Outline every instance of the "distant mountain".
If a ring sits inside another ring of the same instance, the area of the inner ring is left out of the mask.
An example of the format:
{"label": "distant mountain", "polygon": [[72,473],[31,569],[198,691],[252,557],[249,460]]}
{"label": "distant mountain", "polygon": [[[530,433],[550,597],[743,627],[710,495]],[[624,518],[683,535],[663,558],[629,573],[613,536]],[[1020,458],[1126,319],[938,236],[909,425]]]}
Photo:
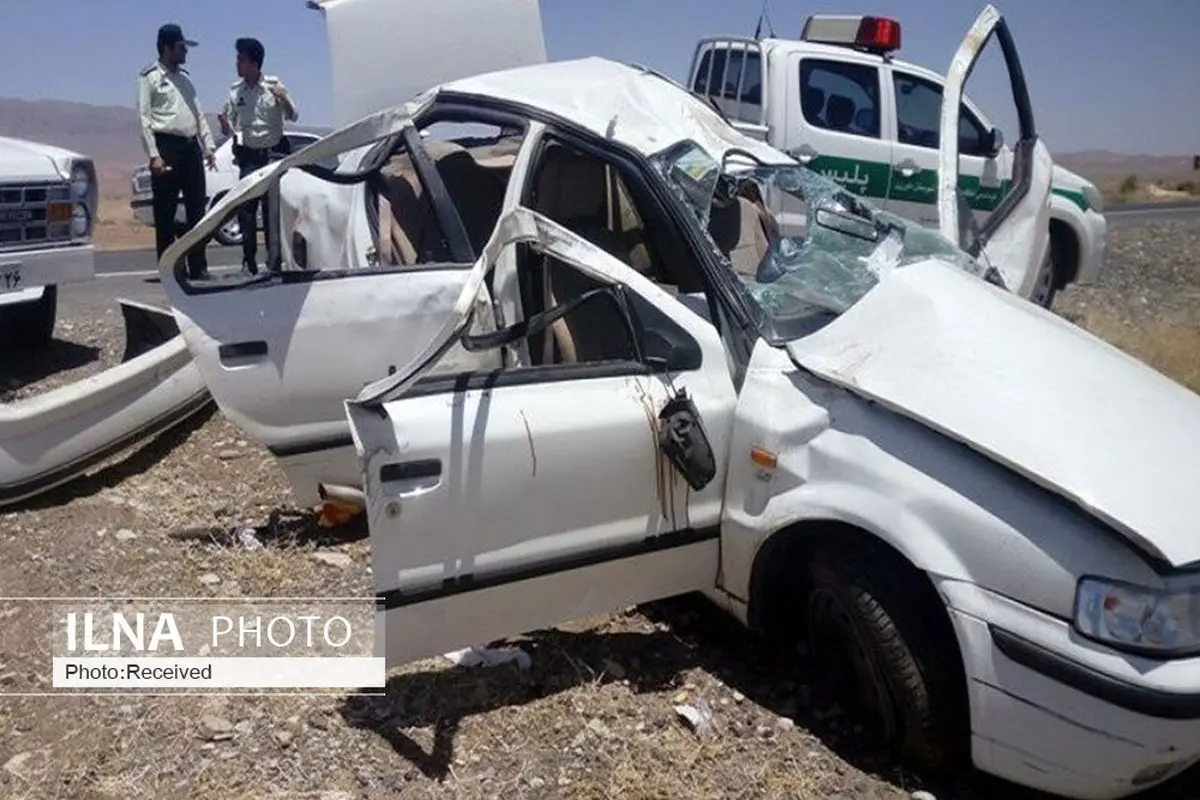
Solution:
{"label": "distant mountain", "polygon": [[[92,157],[103,172],[126,172],[145,161],[138,136],[137,116],[134,108],[119,106],[100,106],[60,100],[30,100],[0,97],[0,135],[28,139],[66,148]],[[211,128],[218,142],[222,139],[215,114],[206,114]],[[305,130],[311,126],[296,126]]]}
{"label": "distant mountain", "polygon": [[1186,179],[1193,175],[1193,155],[1165,156],[1115,153],[1110,151],[1083,151],[1070,153],[1055,154],[1054,158],[1057,163],[1094,181],[1103,181],[1134,174],[1145,179],[1172,178],[1179,180]]}

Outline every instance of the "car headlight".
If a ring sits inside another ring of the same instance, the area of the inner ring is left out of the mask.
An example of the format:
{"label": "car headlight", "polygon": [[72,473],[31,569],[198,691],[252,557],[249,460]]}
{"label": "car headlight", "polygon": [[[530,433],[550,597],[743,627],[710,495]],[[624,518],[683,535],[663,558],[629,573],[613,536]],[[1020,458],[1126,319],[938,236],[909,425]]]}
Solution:
{"label": "car headlight", "polygon": [[78,200],[85,199],[90,192],[93,180],[91,171],[86,164],[80,163],[74,166],[71,172],[71,177],[70,182],[73,199]]}
{"label": "car headlight", "polygon": [[72,237],[77,238],[84,238],[89,234],[91,226],[91,217],[86,207],[81,203],[76,203],[74,207],[70,228]]}
{"label": "car headlight", "polygon": [[1075,610],[1075,626],[1083,635],[1116,648],[1153,655],[1182,655],[1200,651],[1200,588],[1169,590],[1149,588],[1101,578],[1082,578],[1077,587]]}
{"label": "car headlight", "polygon": [[1082,188],[1082,192],[1092,210],[1098,213],[1103,213],[1104,207],[1104,202],[1103,195],[1097,187],[1086,183]]}

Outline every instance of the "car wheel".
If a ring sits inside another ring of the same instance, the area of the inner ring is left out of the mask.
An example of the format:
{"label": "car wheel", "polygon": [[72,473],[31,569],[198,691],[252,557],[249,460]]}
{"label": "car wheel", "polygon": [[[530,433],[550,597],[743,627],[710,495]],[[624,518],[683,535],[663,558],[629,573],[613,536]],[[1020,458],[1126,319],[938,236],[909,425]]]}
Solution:
{"label": "car wheel", "polygon": [[0,338],[7,348],[32,349],[39,349],[46,346],[52,339],[55,326],[57,309],[57,286],[46,286],[40,300],[0,307]]}
{"label": "car wheel", "polygon": [[[223,246],[240,246],[242,242],[242,234],[239,219],[235,216],[230,219],[216,231],[214,237],[219,244]],[[213,203],[214,205],[222,199],[223,195],[214,199]]]}
{"label": "car wheel", "polygon": [[874,729],[882,744],[896,751],[902,758],[929,769],[942,769],[960,765],[970,745],[965,684],[956,640],[942,602],[924,575],[894,553],[880,548],[828,549],[816,553],[811,564],[806,629],[817,697],[833,700]]}
{"label": "car wheel", "polygon": [[1047,251],[1042,263],[1039,268],[1036,280],[1029,300],[1042,307],[1048,309],[1052,307],[1057,292],[1056,281],[1056,273],[1053,244],[1047,247]]}

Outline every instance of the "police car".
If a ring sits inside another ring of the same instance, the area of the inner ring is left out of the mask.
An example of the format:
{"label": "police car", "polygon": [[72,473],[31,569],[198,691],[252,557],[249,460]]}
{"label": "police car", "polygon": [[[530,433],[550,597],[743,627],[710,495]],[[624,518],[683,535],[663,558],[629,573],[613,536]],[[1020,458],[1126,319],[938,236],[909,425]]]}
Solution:
{"label": "police car", "polygon": [[[799,41],[771,38],[711,37],[698,42],[688,75],[688,87],[717,105],[734,126],[785,151],[804,164],[895,213],[931,227],[938,227],[937,199],[939,127],[944,76],[892,56],[901,46],[901,24],[894,19],[857,15],[811,15],[806,21]],[[1054,164],[1050,202],[1050,253],[1026,297],[1049,308],[1057,291],[1074,282],[1092,281],[1104,267],[1106,226],[1100,190],[1084,178]],[[959,121],[959,189],[981,227],[1012,188],[1013,153],[1000,132],[965,95]]]}

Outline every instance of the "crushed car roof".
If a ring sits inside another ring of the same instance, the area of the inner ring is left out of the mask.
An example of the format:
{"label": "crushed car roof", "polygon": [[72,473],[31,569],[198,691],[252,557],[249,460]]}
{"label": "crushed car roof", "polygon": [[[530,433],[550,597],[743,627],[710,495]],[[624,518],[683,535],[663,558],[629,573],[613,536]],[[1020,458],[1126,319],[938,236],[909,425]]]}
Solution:
{"label": "crushed car roof", "polygon": [[552,62],[488,73],[435,86],[408,102],[383,109],[338,130],[312,144],[244,177],[213,206],[199,223],[167,249],[160,260],[160,269],[170,270],[189,249],[212,234],[233,206],[265,194],[275,175],[292,168],[311,164],[374,143],[401,131],[444,92],[490,98],[539,110],[648,156],[691,139],[718,162],[730,149],[742,150],[768,164],[795,164],[786,154],[737,130],[709,105],[672,80],[654,72],[602,58],[592,57],[576,60]]}
{"label": "crushed car roof", "polygon": [[442,84],[436,91],[492,98],[525,105],[562,118],[593,133],[631,147],[643,155],[652,155],[684,140],[692,139],[712,155],[718,156],[732,147],[741,148],[770,163],[790,163],[785,154],[734,129],[712,107],[672,80],[650,70],[597,57],[553,62],[492,72]]}

